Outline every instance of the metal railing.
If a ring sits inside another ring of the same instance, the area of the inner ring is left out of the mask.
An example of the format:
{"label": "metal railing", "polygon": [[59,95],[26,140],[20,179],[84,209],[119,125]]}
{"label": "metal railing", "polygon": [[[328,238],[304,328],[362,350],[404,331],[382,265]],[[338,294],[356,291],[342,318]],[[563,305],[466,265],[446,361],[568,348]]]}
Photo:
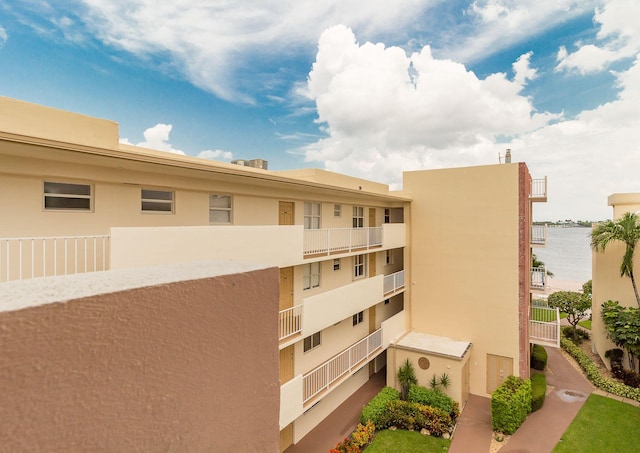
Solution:
{"label": "metal railing", "polygon": [[551,308],[540,306],[533,306],[531,309],[529,327],[529,334],[530,342],[547,345],[552,345],[556,347],[560,347],[560,314],[558,308]]}
{"label": "metal railing", "polygon": [[530,241],[531,245],[545,245],[547,236],[547,224],[543,225],[531,225],[531,232]]}
{"label": "metal railing", "polygon": [[0,238],[0,282],[41,277],[73,274],[107,270],[109,265],[109,236],[104,235],[88,236],[44,237],[9,238]]}
{"label": "metal railing", "polygon": [[531,181],[531,187],[530,198],[543,199],[547,199],[547,177],[543,177],[545,178],[533,179]]}
{"label": "metal railing", "polygon": [[302,304],[279,311],[279,339],[281,340],[301,332],[302,328]]}
{"label": "metal railing", "polygon": [[369,227],[365,228],[346,228],[324,229],[304,229],[304,255],[329,255],[333,253],[348,252],[355,250],[361,250],[382,245],[382,227]]}
{"label": "metal railing", "polygon": [[388,275],[384,276],[383,286],[385,295],[398,291],[400,289],[404,288],[404,269],[395,273]]}
{"label": "metal railing", "polygon": [[546,288],[546,282],[547,278],[546,269],[543,267],[532,267],[530,270],[530,289],[543,290]]}
{"label": "metal railing", "polygon": [[313,370],[303,376],[303,403],[307,402],[320,393],[331,388],[331,386],[342,378],[352,374],[365,364],[372,354],[382,347],[382,329],[379,329],[374,332]]}

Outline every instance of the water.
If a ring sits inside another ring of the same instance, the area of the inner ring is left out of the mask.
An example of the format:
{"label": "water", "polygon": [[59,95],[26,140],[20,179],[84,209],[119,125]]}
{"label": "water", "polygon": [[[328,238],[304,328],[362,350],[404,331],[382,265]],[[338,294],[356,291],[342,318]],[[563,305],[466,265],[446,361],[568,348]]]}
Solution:
{"label": "water", "polygon": [[554,279],[572,281],[577,282],[581,284],[591,279],[592,267],[591,263],[592,253],[590,246],[590,238],[591,228],[570,228],[548,227],[547,232],[547,243],[545,247],[534,247],[533,251],[539,259],[545,263],[545,267],[554,274]]}

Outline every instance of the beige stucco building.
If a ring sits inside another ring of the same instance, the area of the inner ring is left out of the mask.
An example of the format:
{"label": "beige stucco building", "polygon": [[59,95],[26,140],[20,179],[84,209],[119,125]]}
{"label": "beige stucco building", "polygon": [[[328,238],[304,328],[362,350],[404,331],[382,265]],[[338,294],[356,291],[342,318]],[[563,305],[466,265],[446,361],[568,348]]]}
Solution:
{"label": "beige stucco building", "polygon": [[[228,338],[224,349],[212,341],[201,343],[226,368],[231,357],[266,371],[254,384],[276,392],[256,401],[243,392],[228,392],[207,401],[218,408],[242,399],[242,411],[258,411],[269,418],[259,429],[280,431],[280,451],[297,442],[376,372],[386,372],[388,385],[395,385],[395,371],[404,358],[414,361],[420,382],[426,385],[433,374],[447,373],[452,381],[448,393],[463,405],[470,393],[486,396],[510,373],[528,378],[530,342],[557,345],[558,323],[530,320],[531,288],[543,286],[539,270],[531,268],[531,247],[544,242],[544,231],[531,226],[533,204],[546,199],[546,180],[532,180],[525,163],[405,172],[403,192],[392,192],[386,185],[316,169],[272,171],[166,153],[120,144],[116,123],[0,97],[0,186],[8,196],[0,200],[3,216],[0,231],[0,324],[7,325],[17,349],[8,366],[23,367],[24,354],[58,357],[74,336],[58,341],[54,326],[48,326],[49,344],[25,341],[39,323],[47,323],[48,312],[81,306],[98,294],[17,303],[44,281],[53,288],[92,287],[90,278],[152,272],[160,266],[190,266],[194,263],[224,263],[251,268],[220,277],[214,272],[195,280],[183,272],[174,284],[185,284],[180,299],[199,301],[198,310],[213,310],[199,319]],[[53,366],[61,376],[81,369],[86,383],[102,382],[87,351],[100,347],[96,340],[79,338],[84,359],[73,363],[39,360],[42,380]],[[95,326],[91,317],[61,318],[60,329],[84,331],[90,326],[110,332],[108,323],[118,321],[120,286],[106,291],[115,316]],[[157,396],[91,385],[77,388],[76,399],[85,392],[106,390],[104,398],[114,406],[133,398],[140,406]],[[11,438],[15,445],[38,445],[38,435],[0,422],[0,438]],[[229,297],[212,299],[209,306],[199,299],[203,280],[215,280]],[[145,301],[137,314],[139,325],[156,322],[157,311]],[[50,412],[60,381],[42,395],[41,411]],[[247,279],[277,286],[277,310],[269,293],[247,283]],[[191,447],[190,439],[207,438],[199,423],[176,447]],[[69,406],[55,414],[60,423],[77,420],[78,414]],[[225,432],[229,437],[247,433],[245,424],[233,422]],[[4,366],[0,373],[0,386],[16,378]],[[18,409],[22,393],[0,402]],[[141,428],[144,435],[153,436],[157,424]],[[140,348],[140,364],[154,351]],[[135,353],[116,367],[123,371],[135,357]],[[123,330],[113,330],[115,345],[123,335]],[[151,368],[162,378],[162,369],[155,361]],[[102,410],[95,399],[88,410]],[[266,441],[264,451],[278,449]],[[154,329],[146,344],[160,334]],[[257,347],[246,349],[247,338]],[[188,358],[194,349],[184,346]],[[172,406],[180,415],[181,405]]]}
{"label": "beige stucco building", "polygon": [[[600,356],[606,365],[610,367],[609,360],[605,358],[606,351],[616,347],[614,343],[607,338],[606,330],[601,315],[601,304],[609,300],[618,301],[622,306],[637,307],[637,304],[630,278],[620,275],[620,266],[625,249],[625,245],[619,242],[611,242],[604,252],[592,252],[592,344],[594,349]],[[608,196],[608,205],[613,208],[613,219],[617,220],[628,212],[634,213],[640,211],[640,193],[617,193]],[[636,251],[634,259],[634,269],[640,269],[640,257]]]}

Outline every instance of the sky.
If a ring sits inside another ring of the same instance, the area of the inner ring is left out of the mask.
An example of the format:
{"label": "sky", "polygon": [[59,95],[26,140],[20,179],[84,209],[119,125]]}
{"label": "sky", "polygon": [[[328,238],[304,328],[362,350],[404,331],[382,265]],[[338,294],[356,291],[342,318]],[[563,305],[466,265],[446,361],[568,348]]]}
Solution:
{"label": "sky", "polygon": [[402,171],[497,164],[509,148],[514,162],[525,162],[534,178],[548,177],[548,202],[534,204],[534,220],[602,220],[613,216],[606,199],[611,193],[640,192],[640,3],[636,0],[341,0],[241,0],[6,0],[0,3],[0,95],[119,122],[121,142],[220,161],[259,158],[269,160],[269,170],[316,167],[389,184],[394,191],[402,188]]}

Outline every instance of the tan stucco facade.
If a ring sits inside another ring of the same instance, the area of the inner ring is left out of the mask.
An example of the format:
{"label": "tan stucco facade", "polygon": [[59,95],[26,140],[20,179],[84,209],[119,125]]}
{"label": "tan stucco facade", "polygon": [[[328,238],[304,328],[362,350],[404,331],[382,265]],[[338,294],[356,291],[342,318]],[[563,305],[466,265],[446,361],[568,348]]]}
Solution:
{"label": "tan stucco facade", "polygon": [[[637,307],[637,304],[630,278],[625,276],[620,276],[620,266],[625,249],[624,244],[612,241],[604,252],[592,252],[592,281],[593,285],[592,304],[592,327],[593,347],[600,356],[607,367],[610,367],[609,360],[604,357],[607,350],[615,348],[615,344],[607,338],[606,331],[601,316],[601,304],[609,300],[618,301],[622,306]],[[617,193],[608,197],[608,203],[613,209],[613,219],[617,220],[628,212],[634,213],[640,211],[640,193]],[[640,256],[636,250],[634,261],[634,270],[640,269]],[[635,283],[640,284],[637,275]]]}

